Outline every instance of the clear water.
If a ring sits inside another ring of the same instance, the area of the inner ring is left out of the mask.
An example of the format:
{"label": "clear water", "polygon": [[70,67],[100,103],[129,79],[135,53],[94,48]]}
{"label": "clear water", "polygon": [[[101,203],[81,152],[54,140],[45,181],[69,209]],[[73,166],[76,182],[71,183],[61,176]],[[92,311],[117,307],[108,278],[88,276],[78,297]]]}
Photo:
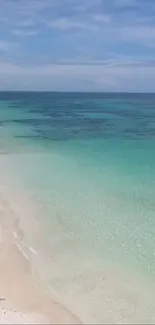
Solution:
{"label": "clear water", "polygon": [[[25,191],[38,209],[41,224],[45,231],[45,236],[33,231],[33,240],[28,244],[34,245],[38,256],[31,256],[31,260],[55,295],[64,305],[81,318],[82,322],[117,323],[136,323],[155,322],[154,308],[155,304],[154,286],[155,270],[155,203],[154,199],[155,187],[155,94],[100,94],[78,93],[62,93],[6,92],[0,94],[0,144],[1,156],[6,156],[16,178],[20,180]],[[30,212],[31,217],[35,218]]]}

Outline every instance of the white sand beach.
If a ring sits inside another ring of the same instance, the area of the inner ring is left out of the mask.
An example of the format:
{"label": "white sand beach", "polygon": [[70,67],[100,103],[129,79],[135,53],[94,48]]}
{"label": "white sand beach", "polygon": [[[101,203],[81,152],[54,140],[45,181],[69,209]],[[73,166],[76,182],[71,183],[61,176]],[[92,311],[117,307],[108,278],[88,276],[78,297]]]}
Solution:
{"label": "white sand beach", "polygon": [[58,304],[54,302],[46,291],[43,285],[37,276],[37,274],[32,273],[29,261],[22,254],[16,243],[16,232],[14,226],[15,222],[10,215],[10,211],[7,207],[7,203],[1,202],[0,207],[0,324],[35,324],[39,323],[46,324],[71,324],[79,323],[79,320]]}

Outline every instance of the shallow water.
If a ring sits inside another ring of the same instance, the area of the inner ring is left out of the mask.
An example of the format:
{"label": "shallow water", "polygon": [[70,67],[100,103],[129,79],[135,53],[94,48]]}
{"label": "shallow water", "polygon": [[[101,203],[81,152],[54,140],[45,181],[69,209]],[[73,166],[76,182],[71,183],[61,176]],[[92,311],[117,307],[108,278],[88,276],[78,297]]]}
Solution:
{"label": "shallow water", "polygon": [[[155,318],[154,307],[155,301],[154,288],[155,266],[155,205],[154,201],[155,183],[154,163],[155,159],[155,95],[139,94],[89,94],[35,93],[0,93],[0,141],[1,159],[6,159],[14,177],[21,184],[24,191],[36,208],[42,226],[45,230],[44,236],[33,228],[33,236],[30,236],[31,226],[25,233],[25,240],[37,253],[31,254],[31,261],[38,270],[56,297],[85,322],[114,323],[137,323],[154,322]],[[30,205],[26,211],[30,222],[37,215],[32,213]]]}

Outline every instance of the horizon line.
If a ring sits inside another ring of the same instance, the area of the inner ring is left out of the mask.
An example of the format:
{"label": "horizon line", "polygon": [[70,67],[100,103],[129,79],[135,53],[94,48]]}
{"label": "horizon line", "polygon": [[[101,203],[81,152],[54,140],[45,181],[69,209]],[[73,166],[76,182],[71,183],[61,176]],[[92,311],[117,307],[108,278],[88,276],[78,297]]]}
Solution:
{"label": "horizon line", "polygon": [[0,93],[9,92],[15,93],[19,92],[18,93],[22,92],[27,93],[40,93],[38,92],[47,93],[85,93],[92,94],[90,93],[99,94],[150,94],[155,95],[155,92],[138,92],[122,91],[81,91],[76,91],[70,90],[72,91],[66,90],[68,91],[56,90],[9,90],[5,89],[7,90],[0,90]]}

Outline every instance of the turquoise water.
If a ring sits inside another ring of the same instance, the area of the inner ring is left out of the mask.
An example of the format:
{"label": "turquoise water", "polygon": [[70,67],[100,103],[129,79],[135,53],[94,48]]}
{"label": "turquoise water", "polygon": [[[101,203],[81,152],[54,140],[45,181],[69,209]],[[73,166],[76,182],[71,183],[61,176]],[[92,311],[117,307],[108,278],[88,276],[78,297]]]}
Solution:
{"label": "turquoise water", "polygon": [[[85,322],[113,323],[122,322],[140,323],[151,322],[155,319],[154,309],[155,245],[155,205],[154,201],[155,183],[154,163],[155,159],[155,95],[140,94],[93,94],[35,93],[0,93],[0,145],[1,155],[8,156],[10,165],[15,177],[20,180],[24,189],[39,210],[39,216],[46,233],[45,239],[41,240],[43,246],[34,259],[34,264],[39,267],[40,273],[49,287],[64,304]],[[33,232],[33,241],[36,251],[38,242]],[[45,250],[44,242],[48,239],[48,246]]]}

